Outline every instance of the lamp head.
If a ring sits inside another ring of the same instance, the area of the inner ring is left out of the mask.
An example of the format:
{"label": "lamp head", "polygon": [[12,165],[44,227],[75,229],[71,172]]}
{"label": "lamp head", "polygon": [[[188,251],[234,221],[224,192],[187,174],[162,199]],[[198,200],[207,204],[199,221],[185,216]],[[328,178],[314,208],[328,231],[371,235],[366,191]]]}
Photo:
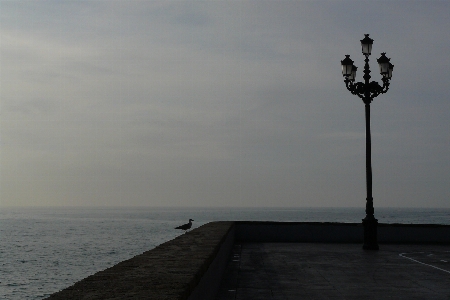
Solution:
{"label": "lamp head", "polygon": [[341,61],[342,69],[342,73],[344,77],[348,77],[352,75],[353,66],[353,62],[350,58],[350,55],[345,55],[346,57],[345,59]]}
{"label": "lamp head", "polygon": [[353,65],[352,67],[352,71],[350,76],[346,77],[351,81],[355,81],[356,76],[356,72],[358,68],[357,67]]}
{"label": "lamp head", "polygon": [[391,79],[394,66],[393,64],[389,63],[389,69],[388,73],[386,77],[389,79]]}
{"label": "lamp head", "polygon": [[[377,61],[379,65],[380,70],[380,74],[384,77],[388,77],[389,78],[390,63],[390,59],[385,56],[386,53],[382,52],[380,57]],[[393,66],[392,64],[392,68],[393,70]],[[391,72],[392,74],[392,71]]]}
{"label": "lamp head", "polygon": [[373,39],[369,38],[369,34],[365,34],[365,38],[361,40],[362,52],[365,55],[371,55],[372,46],[373,42]]}

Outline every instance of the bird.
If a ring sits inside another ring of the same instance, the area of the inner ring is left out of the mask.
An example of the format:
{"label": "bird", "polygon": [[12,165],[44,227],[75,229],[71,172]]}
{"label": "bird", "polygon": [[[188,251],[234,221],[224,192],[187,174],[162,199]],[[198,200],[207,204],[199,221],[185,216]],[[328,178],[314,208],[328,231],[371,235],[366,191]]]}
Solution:
{"label": "bird", "polygon": [[189,223],[187,223],[183,225],[177,227],[174,229],[180,229],[185,231],[186,234],[186,231],[192,227],[192,221],[194,221],[193,219],[189,219]]}

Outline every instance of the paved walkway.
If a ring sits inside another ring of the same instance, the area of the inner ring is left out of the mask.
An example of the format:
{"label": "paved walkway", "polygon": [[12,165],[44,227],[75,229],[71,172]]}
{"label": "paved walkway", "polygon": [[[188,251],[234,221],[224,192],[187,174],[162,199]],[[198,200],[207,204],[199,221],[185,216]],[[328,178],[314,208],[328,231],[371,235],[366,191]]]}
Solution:
{"label": "paved walkway", "polygon": [[235,245],[216,300],[289,299],[403,299],[445,299],[450,300],[450,245],[380,245],[380,251],[363,251],[360,244],[325,244],[303,243],[245,243]]}

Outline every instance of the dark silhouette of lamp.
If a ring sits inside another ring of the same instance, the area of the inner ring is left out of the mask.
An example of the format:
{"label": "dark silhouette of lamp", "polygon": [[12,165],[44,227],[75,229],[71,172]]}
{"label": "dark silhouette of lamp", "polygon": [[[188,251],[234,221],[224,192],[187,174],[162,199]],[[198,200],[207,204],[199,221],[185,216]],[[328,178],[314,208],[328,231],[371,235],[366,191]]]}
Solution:
{"label": "dark silhouette of lamp", "polygon": [[345,78],[344,81],[348,90],[353,94],[361,98],[365,105],[366,135],[366,187],[367,191],[366,206],[366,216],[362,221],[364,228],[364,240],[363,249],[372,250],[379,250],[377,239],[377,227],[378,221],[374,216],[374,212],[372,190],[371,146],[370,119],[370,104],[375,97],[388,91],[391,78],[394,66],[390,63],[390,59],[385,56],[386,53],[381,53],[380,59],[377,59],[383,84],[382,86],[377,82],[374,81],[370,82],[370,78],[369,57],[372,51],[373,39],[369,38],[369,34],[365,34],[365,37],[361,41],[362,52],[365,57],[364,76],[363,75],[364,82],[355,82],[357,67],[353,65],[353,61],[350,59],[350,55],[346,55],[345,59],[341,61],[342,73]]}

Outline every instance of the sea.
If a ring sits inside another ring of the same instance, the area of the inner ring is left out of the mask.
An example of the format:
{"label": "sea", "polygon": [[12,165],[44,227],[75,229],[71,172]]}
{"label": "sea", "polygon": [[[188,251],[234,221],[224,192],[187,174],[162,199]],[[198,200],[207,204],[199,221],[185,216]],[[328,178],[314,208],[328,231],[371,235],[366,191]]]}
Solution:
{"label": "sea", "polygon": [[[336,222],[359,223],[365,215],[364,208],[180,208],[119,207],[71,208],[52,207],[40,208],[9,207],[0,209],[0,299],[43,299],[56,292],[69,286],[86,277],[153,248],[160,244],[173,239],[183,233],[173,228],[188,222],[189,217],[194,219],[193,229],[212,221],[227,221],[234,220],[320,222]],[[375,215],[380,223],[424,224],[450,224],[450,208],[443,209],[421,208],[376,208]]]}

